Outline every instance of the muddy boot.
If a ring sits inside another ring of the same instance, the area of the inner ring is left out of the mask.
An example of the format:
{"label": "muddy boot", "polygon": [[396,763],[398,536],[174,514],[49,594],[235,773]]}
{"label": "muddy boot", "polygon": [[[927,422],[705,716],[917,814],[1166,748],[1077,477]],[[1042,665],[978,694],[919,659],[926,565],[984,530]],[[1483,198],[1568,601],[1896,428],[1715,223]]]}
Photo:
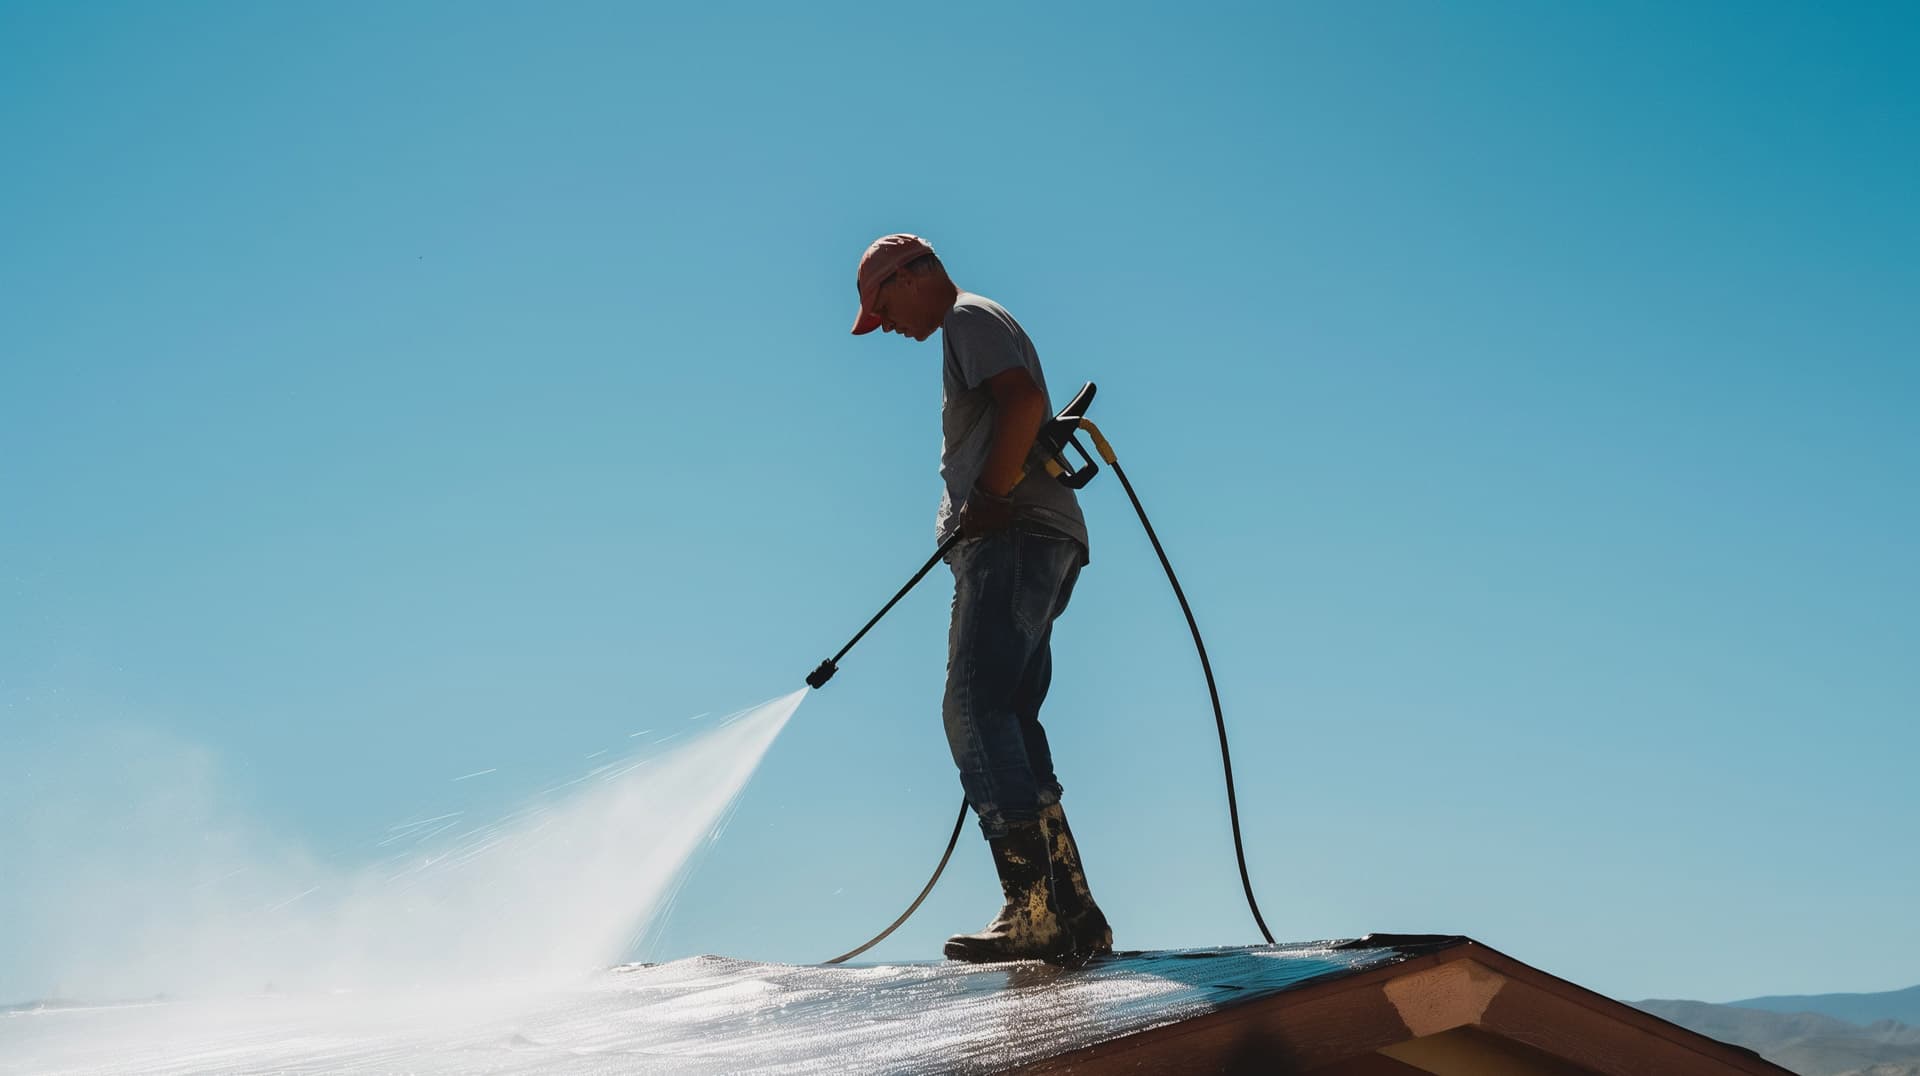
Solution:
{"label": "muddy boot", "polygon": [[1040,821],[1009,822],[1005,838],[988,840],[1006,901],[998,917],[979,933],[955,935],[943,947],[947,958],[970,962],[991,962],[1031,959],[1058,961],[1070,956],[1072,945],[1058,918],[1048,852],[1048,839]]}
{"label": "muddy boot", "polygon": [[1072,940],[1077,955],[1083,959],[1113,952],[1113,937],[1109,924],[1091,894],[1077,848],[1062,807],[1056,803],[1043,808],[1041,816],[1050,838],[1050,854],[1056,886],[1056,903],[1062,924]]}

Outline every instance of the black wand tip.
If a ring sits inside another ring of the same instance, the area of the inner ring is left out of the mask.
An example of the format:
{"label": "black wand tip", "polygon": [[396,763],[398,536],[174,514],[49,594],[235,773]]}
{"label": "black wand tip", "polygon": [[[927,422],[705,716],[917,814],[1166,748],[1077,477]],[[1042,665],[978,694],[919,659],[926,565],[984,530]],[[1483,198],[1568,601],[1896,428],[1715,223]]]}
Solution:
{"label": "black wand tip", "polygon": [[837,671],[837,667],[831,659],[821,661],[820,665],[806,677],[806,683],[812,688],[817,689],[823,686]]}

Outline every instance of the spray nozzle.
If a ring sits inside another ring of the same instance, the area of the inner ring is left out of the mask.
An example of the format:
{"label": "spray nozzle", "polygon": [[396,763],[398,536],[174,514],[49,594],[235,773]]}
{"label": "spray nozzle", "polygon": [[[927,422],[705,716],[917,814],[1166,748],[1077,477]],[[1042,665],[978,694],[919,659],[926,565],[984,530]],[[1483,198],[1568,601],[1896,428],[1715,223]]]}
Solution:
{"label": "spray nozzle", "polygon": [[837,671],[837,667],[833,659],[826,659],[805,678],[809,687],[817,689],[823,686]]}

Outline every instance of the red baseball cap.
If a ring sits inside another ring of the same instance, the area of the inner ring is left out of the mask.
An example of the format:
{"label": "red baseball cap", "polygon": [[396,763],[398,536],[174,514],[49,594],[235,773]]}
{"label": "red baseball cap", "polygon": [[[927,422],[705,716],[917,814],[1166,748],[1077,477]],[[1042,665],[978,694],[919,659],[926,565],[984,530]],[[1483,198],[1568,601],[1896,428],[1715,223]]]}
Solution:
{"label": "red baseball cap", "polygon": [[851,333],[858,335],[869,333],[880,327],[880,319],[871,312],[871,306],[881,285],[896,271],[912,260],[935,253],[930,244],[920,237],[902,232],[880,237],[870,245],[860,260],[856,281],[861,306]]}

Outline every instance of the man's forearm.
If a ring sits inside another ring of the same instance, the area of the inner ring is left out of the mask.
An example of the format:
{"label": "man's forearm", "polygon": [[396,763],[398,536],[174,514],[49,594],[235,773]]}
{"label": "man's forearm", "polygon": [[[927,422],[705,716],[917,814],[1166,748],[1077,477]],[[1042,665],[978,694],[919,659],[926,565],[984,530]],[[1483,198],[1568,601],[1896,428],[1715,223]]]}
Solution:
{"label": "man's forearm", "polygon": [[993,435],[988,455],[977,483],[984,491],[997,496],[1007,496],[1021,479],[1023,465],[1041,427],[1047,418],[1045,395],[1035,392],[996,405]]}

